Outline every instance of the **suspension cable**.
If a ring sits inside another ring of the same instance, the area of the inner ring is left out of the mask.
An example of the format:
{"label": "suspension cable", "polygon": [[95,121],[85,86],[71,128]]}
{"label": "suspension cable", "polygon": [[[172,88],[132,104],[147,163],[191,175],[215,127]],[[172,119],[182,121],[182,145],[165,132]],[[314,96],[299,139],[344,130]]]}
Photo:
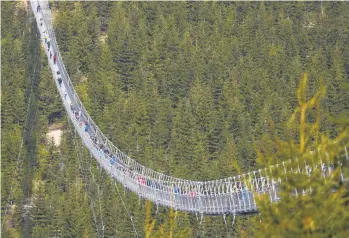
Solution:
{"label": "suspension cable", "polygon": [[[9,194],[6,202],[6,206],[5,211],[3,215],[4,218],[7,214],[8,210],[8,206],[10,201],[12,198],[12,194],[14,183],[14,179],[19,169],[19,165],[22,152],[22,150],[24,142],[24,137],[27,127],[28,120],[29,114],[29,110],[32,100],[32,94],[34,82],[35,81],[34,78],[32,80],[30,89],[29,94],[29,98],[27,106],[26,115],[24,123],[24,125],[21,137],[21,142],[18,155],[16,160],[15,169],[15,170],[11,179],[10,193]],[[3,230],[3,226],[5,221],[5,219],[3,219],[1,226],[1,230]]]}
{"label": "suspension cable", "polygon": [[133,229],[135,233],[135,237],[139,237],[134,223],[133,219],[126,206],[123,200],[118,187],[117,186],[116,182],[114,182],[115,186],[117,190],[117,192],[122,202],[124,208],[126,212],[130,218],[130,219],[132,223]]}
{"label": "suspension cable", "polygon": [[[90,196],[89,191],[88,184],[85,182],[89,179],[86,179],[87,176],[84,173],[84,171],[82,171],[84,179],[85,186],[87,187],[87,195],[89,199],[91,212],[92,212],[94,222],[97,230],[96,232],[98,237],[100,236],[99,228],[98,227],[96,215],[94,210],[94,206],[95,202],[91,201],[94,199]],[[80,150],[81,150],[81,146],[79,146],[77,145],[75,135],[73,139],[74,146],[77,150],[79,165],[82,169],[82,170],[84,169],[84,165],[82,162]],[[104,232],[103,219],[102,214],[100,214],[102,225],[102,236],[100,237],[104,237]],[[71,122],[72,123],[68,118],[68,124],[70,131],[74,130],[75,128],[71,126]],[[92,174],[91,166],[90,165],[89,172]],[[97,186],[99,185],[94,181]],[[99,206],[100,204],[100,198],[99,200]],[[101,208],[100,211],[101,213]],[[99,191],[98,192],[99,194]]]}

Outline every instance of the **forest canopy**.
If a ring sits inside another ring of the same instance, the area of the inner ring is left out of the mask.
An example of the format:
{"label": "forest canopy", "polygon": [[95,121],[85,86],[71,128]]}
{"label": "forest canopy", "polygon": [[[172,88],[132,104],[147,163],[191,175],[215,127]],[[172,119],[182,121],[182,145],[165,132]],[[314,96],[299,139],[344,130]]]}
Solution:
{"label": "forest canopy", "polygon": [[347,3],[278,3],[206,2],[202,3],[186,2],[156,3],[147,2],[71,3],[60,2],[55,5],[56,16],[54,20],[59,44],[68,69],[84,102],[99,126],[120,148],[145,165],[188,179],[210,179],[230,175],[234,169],[230,160],[236,160],[244,170],[255,168],[256,148],[269,148],[265,144],[276,135],[284,139],[291,139],[295,136],[288,133],[284,126],[297,104],[296,95],[299,80],[304,72],[308,72],[310,93],[314,93],[321,79],[327,87],[326,97],[323,101],[323,116],[320,130],[333,135],[336,130],[331,118],[349,110],[349,95],[344,89],[348,83],[349,67]]}
{"label": "forest canopy", "polygon": [[[319,106],[321,117],[318,128],[321,134],[333,140],[342,128],[336,119],[349,118],[349,17],[349,5],[343,2],[85,2],[52,1],[52,18],[60,50],[73,83],[88,112],[111,141],[130,156],[146,166],[167,174],[185,179],[206,180],[226,177],[260,168],[256,158],[263,158],[281,151],[276,140],[300,142],[298,132],[289,126],[289,121],[298,105],[297,92],[304,72],[308,75],[306,100],[313,97],[322,84],[326,89]],[[264,230],[250,218],[239,218],[233,228],[225,225],[221,217],[207,217],[200,224],[194,215],[174,212],[162,207],[158,214],[155,207],[139,202],[135,195],[123,190],[120,196],[117,189],[123,187],[113,183],[105,173],[101,173],[74,133],[66,117],[48,67],[47,60],[41,49],[33,16],[22,2],[3,2],[1,8],[1,54],[2,68],[1,73],[2,185],[2,213],[7,215],[2,221],[5,237],[27,236],[40,237],[84,237],[130,237],[135,233],[128,215],[132,214],[138,234],[143,237],[148,230],[153,230],[152,236],[161,237],[173,228],[175,237],[220,237],[253,236]],[[45,138],[48,128],[54,123],[63,123],[65,128],[61,146],[57,147]],[[310,113],[307,118],[309,123],[316,123],[317,117]],[[129,212],[125,212],[121,198],[126,199]],[[266,209],[265,214],[276,215]],[[179,217],[173,225],[174,215]]]}

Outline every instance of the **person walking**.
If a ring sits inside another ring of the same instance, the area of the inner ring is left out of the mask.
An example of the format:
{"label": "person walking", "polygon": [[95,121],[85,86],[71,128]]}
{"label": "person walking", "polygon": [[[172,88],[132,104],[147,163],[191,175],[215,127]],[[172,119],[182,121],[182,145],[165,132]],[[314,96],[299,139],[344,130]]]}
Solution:
{"label": "person walking", "polygon": [[84,131],[87,133],[88,132],[88,128],[89,126],[87,122],[85,122],[85,127]]}
{"label": "person walking", "polygon": [[55,65],[56,63],[56,58],[57,60],[56,53],[54,53],[53,57],[53,61]]}
{"label": "person walking", "polygon": [[59,76],[58,81],[60,87],[61,87],[62,81],[62,80]]}
{"label": "person walking", "polygon": [[37,8],[37,12],[41,11],[40,10],[40,5],[38,5]]}
{"label": "person walking", "polygon": [[52,52],[50,50],[50,60],[52,57]]}
{"label": "person walking", "polygon": [[50,40],[48,38],[47,45],[49,51],[50,48]]}

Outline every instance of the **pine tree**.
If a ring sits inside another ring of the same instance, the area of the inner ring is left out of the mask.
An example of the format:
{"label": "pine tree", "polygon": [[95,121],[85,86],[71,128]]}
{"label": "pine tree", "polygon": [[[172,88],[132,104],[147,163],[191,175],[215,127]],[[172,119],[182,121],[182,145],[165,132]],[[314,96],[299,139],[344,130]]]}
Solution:
{"label": "pine tree", "polygon": [[[173,128],[172,126],[171,137],[170,151],[171,155],[171,168],[177,176],[188,176],[187,172],[184,173],[186,167],[191,165],[193,161],[194,157],[194,153],[193,149],[196,144],[196,134],[195,130],[196,126],[196,122],[194,117],[192,113],[191,107],[188,100],[183,100],[174,111]],[[193,172],[192,170],[189,171]]]}
{"label": "pine tree", "polygon": [[[279,141],[278,156],[283,156],[283,159],[292,158],[296,156],[297,160],[293,159],[286,173],[276,170],[274,176],[281,178],[282,182],[278,195],[282,201],[271,205],[265,196],[260,196],[258,200],[259,208],[262,215],[262,222],[258,224],[260,230],[256,233],[261,237],[280,236],[306,236],[313,235],[321,237],[336,236],[344,236],[348,234],[347,224],[349,220],[349,215],[347,207],[348,203],[348,193],[346,185],[341,182],[341,173],[348,174],[346,168],[338,165],[344,162],[342,154],[344,153],[344,146],[348,146],[348,129],[344,127],[337,137],[332,139],[327,137],[325,133],[320,133],[319,126],[321,113],[320,102],[324,95],[325,89],[322,84],[314,96],[308,99],[306,96],[307,84],[307,75],[305,75],[300,84],[298,91],[298,99],[299,105],[296,109],[290,121],[294,128],[299,130],[297,140],[292,140],[288,142]],[[300,165],[303,172],[305,168],[301,165],[305,163],[312,166],[312,172],[308,175],[304,172],[295,174],[291,169],[292,166],[295,170]],[[334,169],[330,176],[323,177],[324,173],[330,173],[327,171],[322,171],[319,167],[323,163],[330,169]],[[267,161],[265,157],[260,157],[261,161],[272,163],[277,162],[277,157],[269,154],[270,158]],[[308,120],[311,113],[317,119],[313,122]],[[302,191],[306,192],[302,196]]]}
{"label": "pine tree", "polygon": [[33,222],[32,235],[35,237],[42,237],[47,236],[45,235],[49,233],[48,227],[48,223],[50,218],[48,216],[48,211],[47,211],[45,195],[44,182],[40,180],[36,180],[34,185],[33,192],[33,196],[34,200],[33,204],[34,208],[31,215],[32,215]]}

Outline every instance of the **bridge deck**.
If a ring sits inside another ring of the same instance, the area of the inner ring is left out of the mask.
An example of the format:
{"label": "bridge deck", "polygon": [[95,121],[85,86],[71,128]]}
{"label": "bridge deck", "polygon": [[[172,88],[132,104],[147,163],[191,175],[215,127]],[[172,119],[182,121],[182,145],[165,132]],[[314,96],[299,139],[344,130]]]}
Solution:
{"label": "bridge deck", "polygon": [[[62,59],[56,39],[51,20],[51,12],[46,1],[40,1],[40,10],[37,9],[39,2],[31,0],[31,4],[38,26],[42,42],[44,46],[56,85],[67,113],[80,137],[87,148],[100,165],[111,177],[121,183],[128,189],[136,193],[140,197],[150,200],[159,205],[171,207],[177,210],[207,214],[244,214],[257,212],[255,196],[259,194],[267,194],[272,202],[278,201],[277,191],[281,180],[273,180],[270,175],[273,169],[280,167],[278,165],[241,175],[213,181],[190,181],[169,176],[155,171],[145,167],[129,157],[121,151],[108,140],[91,118],[84,107],[77,94],[71,81]],[[55,64],[50,57],[50,53],[57,56],[57,61]],[[324,173],[330,175],[331,170],[329,165]],[[287,162],[280,165],[286,171],[288,165]],[[294,171],[308,173],[307,169],[300,171],[299,168]],[[61,86],[58,81],[58,77],[62,79]],[[47,41],[50,41],[50,47],[47,46]],[[87,122],[88,126],[84,126]]]}

